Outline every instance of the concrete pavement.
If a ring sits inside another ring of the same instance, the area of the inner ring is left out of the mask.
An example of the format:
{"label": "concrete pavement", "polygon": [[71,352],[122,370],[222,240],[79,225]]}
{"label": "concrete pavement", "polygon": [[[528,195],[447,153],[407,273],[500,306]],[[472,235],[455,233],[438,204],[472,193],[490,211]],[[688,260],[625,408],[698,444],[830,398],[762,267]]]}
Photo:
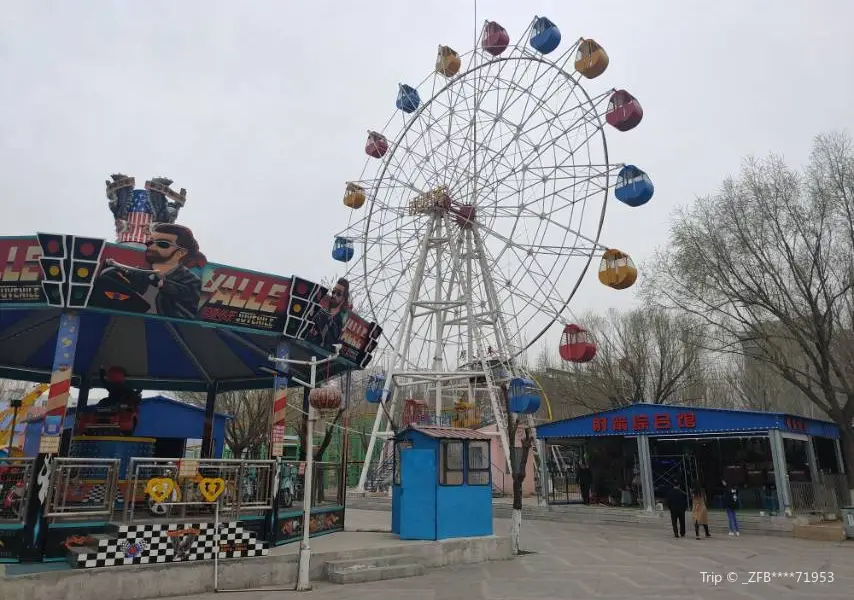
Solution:
{"label": "concrete pavement", "polygon": [[[635,599],[642,598],[700,600],[819,598],[826,600],[854,598],[854,542],[832,543],[749,535],[734,538],[718,534],[709,539],[674,539],[668,526],[659,530],[548,522],[528,520],[523,525],[523,547],[534,552],[514,560],[432,570],[422,577],[345,586],[322,582],[306,597],[318,600],[375,600],[379,598],[405,598],[413,600],[514,600]],[[183,600],[270,600],[298,595],[294,592],[264,591],[200,595]],[[348,512],[348,529],[388,528],[389,513],[353,510]],[[496,535],[509,532],[508,520],[496,520]],[[821,579],[822,573],[827,583],[806,583],[806,579]]]}

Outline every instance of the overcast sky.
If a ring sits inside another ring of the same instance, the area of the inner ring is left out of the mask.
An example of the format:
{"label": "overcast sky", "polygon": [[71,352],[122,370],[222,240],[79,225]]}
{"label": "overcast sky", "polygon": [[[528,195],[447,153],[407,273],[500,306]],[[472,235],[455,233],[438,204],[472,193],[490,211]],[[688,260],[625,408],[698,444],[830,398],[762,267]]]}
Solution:
{"label": "overcast sky", "polygon": [[[118,170],[136,176],[139,184],[155,175],[168,175],[189,192],[179,221],[192,227],[210,260],[257,270],[318,279],[342,270],[330,257],[331,237],[348,219],[341,201],[343,182],[362,173],[365,130],[382,126],[393,113],[398,81],[417,83],[430,73],[439,42],[463,51],[472,48],[475,28],[473,2],[333,1],[78,1],[2,0],[0,14],[0,197],[3,203],[0,236],[52,231],[113,237],[113,226],[104,195],[104,178]],[[623,86],[639,98],[646,112],[641,126],[626,134],[608,129],[609,153],[615,162],[633,162],[648,171],[656,184],[656,197],[642,209],[611,203],[601,241],[631,253],[640,262],[665,241],[672,207],[714,191],[726,175],[737,170],[743,155],[777,151],[795,163],[804,162],[815,133],[854,126],[854,3],[850,0],[779,0],[552,2],[478,1],[478,20],[496,19],[513,34],[524,30],[534,14],[546,15],[559,25],[566,40],[592,36],[608,50],[611,65],[603,76],[589,84],[592,92]],[[605,289],[590,271],[572,307],[576,314],[591,308],[632,306],[634,294]]]}

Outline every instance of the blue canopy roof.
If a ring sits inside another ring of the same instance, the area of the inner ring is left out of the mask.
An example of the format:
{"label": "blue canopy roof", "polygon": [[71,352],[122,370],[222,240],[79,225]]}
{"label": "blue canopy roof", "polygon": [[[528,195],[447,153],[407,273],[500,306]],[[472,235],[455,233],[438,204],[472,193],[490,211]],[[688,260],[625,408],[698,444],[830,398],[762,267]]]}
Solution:
{"label": "blue canopy roof", "polygon": [[[170,320],[159,318],[81,310],[79,337],[75,356],[73,384],[79,385],[83,377],[89,377],[94,387],[99,385],[98,374],[101,366],[120,365],[126,369],[130,385],[147,390],[204,391],[215,380],[220,391],[273,387],[273,375],[258,368],[271,366],[267,358],[275,352],[280,334],[236,330],[199,322]],[[50,380],[61,309],[45,308],[23,309],[3,308],[0,312],[0,377],[46,383]],[[290,358],[308,361],[312,355],[323,356],[324,352],[306,342],[290,339]],[[353,367],[340,359],[317,370],[319,382]],[[306,382],[310,376],[307,367],[291,367],[292,374]]]}
{"label": "blue canopy roof", "polygon": [[636,404],[620,408],[540,425],[537,429],[537,439],[640,435],[661,436],[680,436],[687,437],[714,433],[765,432],[776,429],[791,433],[838,439],[840,434],[838,426],[830,422],[778,413],[743,410],[689,407],[659,404]]}

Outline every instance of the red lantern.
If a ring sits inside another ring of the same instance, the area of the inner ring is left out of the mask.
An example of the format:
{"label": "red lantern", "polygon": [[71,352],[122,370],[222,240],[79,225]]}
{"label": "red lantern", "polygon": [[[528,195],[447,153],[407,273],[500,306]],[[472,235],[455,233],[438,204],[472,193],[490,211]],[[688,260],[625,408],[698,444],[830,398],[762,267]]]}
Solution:
{"label": "red lantern", "polygon": [[561,358],[567,361],[579,363],[589,362],[595,357],[597,348],[587,331],[575,324],[569,324],[565,326],[561,342],[559,349]]}
{"label": "red lantern", "polygon": [[330,387],[314,388],[310,393],[309,398],[311,406],[318,410],[337,410],[342,405],[342,393],[338,388]]}

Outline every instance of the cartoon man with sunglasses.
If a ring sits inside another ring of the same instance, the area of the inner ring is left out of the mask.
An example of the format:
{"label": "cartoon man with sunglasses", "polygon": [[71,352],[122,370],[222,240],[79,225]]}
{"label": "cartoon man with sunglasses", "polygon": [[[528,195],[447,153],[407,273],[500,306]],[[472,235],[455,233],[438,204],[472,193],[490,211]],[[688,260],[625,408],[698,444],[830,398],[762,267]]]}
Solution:
{"label": "cartoon man with sunglasses", "polygon": [[109,259],[105,263],[105,268],[100,277],[113,277],[117,275],[127,283],[148,305],[147,313],[176,318],[191,319],[197,317],[201,290],[201,279],[190,269],[203,267],[207,262],[205,256],[199,250],[199,246],[190,228],[170,223],[158,223],[152,230],[150,238],[146,244],[145,259],[149,266],[149,270],[136,269],[119,264]]}
{"label": "cartoon man with sunglasses", "polygon": [[325,308],[321,308],[315,316],[315,328],[308,336],[308,340],[330,350],[334,344],[339,342],[348,315],[349,305],[349,281],[344,278],[339,278],[330,293],[325,300]]}

